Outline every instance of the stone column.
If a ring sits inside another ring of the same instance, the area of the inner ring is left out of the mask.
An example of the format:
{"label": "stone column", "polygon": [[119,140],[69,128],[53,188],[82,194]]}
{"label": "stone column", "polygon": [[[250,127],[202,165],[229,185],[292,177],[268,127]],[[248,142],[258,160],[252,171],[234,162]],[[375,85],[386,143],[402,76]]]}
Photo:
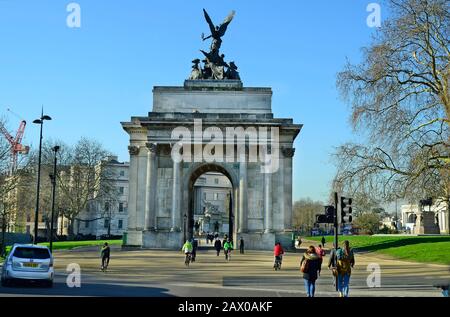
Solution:
{"label": "stone column", "polygon": [[145,230],[145,212],[147,207],[146,203],[147,203],[146,195],[147,189],[147,154],[143,146],[138,156],[138,165],[137,186],[137,190],[136,207],[137,213],[136,224],[137,230],[141,230],[141,231]]}
{"label": "stone column", "polygon": [[245,159],[241,159],[239,171],[240,173],[239,190],[239,227],[238,232],[243,233],[247,232],[247,225],[248,203],[247,196],[248,192],[247,185],[247,164]]}
{"label": "stone column", "polygon": [[265,191],[264,196],[265,216],[264,214],[265,226],[265,233],[269,233],[273,232],[273,218],[272,197],[272,173],[265,173],[264,176],[264,183],[265,185],[264,189]]}
{"label": "stone column", "polygon": [[147,156],[147,168],[146,191],[146,198],[145,221],[145,231],[154,230],[157,226],[156,219],[156,205],[157,183],[157,169],[158,171],[157,162],[157,144],[147,143],[147,147],[148,151]]}
{"label": "stone column", "polygon": [[128,230],[132,231],[136,230],[137,224],[137,190],[138,168],[138,161],[139,147],[135,146],[129,146],[128,148],[130,156],[130,165],[129,186],[129,190],[128,213]]}
{"label": "stone column", "polygon": [[172,205],[172,226],[171,231],[179,231],[181,228],[181,212],[180,208],[181,204],[181,176],[182,162],[173,162],[173,182]]}
{"label": "stone column", "polygon": [[292,160],[295,153],[295,148],[283,148],[282,151],[284,157],[283,161],[284,185],[285,190],[284,199],[284,209],[285,207],[284,216],[284,229],[292,229],[292,186],[292,178],[293,174],[292,165]]}

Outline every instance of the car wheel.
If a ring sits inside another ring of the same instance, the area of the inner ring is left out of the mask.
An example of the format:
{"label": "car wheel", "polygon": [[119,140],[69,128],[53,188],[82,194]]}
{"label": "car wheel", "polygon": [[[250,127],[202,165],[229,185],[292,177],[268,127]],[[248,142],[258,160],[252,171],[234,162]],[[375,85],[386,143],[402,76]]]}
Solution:
{"label": "car wheel", "polygon": [[1,280],[1,286],[6,287],[12,286],[11,285],[11,281],[3,278]]}

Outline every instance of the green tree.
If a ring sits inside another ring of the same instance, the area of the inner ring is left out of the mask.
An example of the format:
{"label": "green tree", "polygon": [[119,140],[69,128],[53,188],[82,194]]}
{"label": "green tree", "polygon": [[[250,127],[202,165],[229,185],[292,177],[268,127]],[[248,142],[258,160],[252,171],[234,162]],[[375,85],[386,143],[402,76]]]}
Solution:
{"label": "green tree", "polygon": [[371,235],[378,233],[380,229],[381,223],[381,218],[380,214],[373,212],[367,212],[369,213],[364,213],[358,216],[354,221],[354,225],[362,230],[362,231]]}

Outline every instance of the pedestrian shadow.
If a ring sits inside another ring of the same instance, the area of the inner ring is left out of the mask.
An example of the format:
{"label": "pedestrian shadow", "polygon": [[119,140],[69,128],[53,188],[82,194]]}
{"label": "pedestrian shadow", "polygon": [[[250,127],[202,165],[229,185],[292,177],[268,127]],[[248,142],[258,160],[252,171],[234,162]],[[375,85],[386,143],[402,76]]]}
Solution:
{"label": "pedestrian shadow", "polygon": [[29,296],[50,296],[55,297],[66,296],[81,297],[79,296],[96,297],[176,297],[168,293],[168,289],[163,288],[134,285],[133,286],[108,283],[82,283],[80,287],[69,288],[66,283],[58,282],[51,288],[42,287],[39,283],[32,283],[25,281],[19,281],[14,283],[14,285],[9,287],[0,287],[0,297],[3,294]]}

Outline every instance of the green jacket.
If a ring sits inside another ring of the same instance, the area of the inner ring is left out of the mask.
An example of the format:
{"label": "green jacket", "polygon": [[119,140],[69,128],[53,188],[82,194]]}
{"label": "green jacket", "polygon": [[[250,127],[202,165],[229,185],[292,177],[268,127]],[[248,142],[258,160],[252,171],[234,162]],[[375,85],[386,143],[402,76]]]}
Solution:
{"label": "green jacket", "polygon": [[231,250],[233,249],[233,245],[232,242],[226,242],[224,245],[224,250]]}
{"label": "green jacket", "polygon": [[192,243],[188,242],[187,242],[183,245],[182,250],[183,251],[186,253],[192,253],[193,249],[193,247]]}

